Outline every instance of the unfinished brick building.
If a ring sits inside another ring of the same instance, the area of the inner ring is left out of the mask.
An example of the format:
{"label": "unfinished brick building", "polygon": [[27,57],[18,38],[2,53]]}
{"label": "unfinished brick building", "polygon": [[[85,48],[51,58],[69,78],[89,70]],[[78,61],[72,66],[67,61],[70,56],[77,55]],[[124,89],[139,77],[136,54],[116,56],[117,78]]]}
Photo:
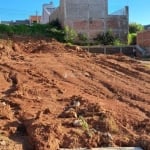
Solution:
{"label": "unfinished brick building", "polygon": [[150,29],[148,30],[146,30],[138,33],[137,36],[137,44],[142,47],[150,49]]}
{"label": "unfinished brick building", "polygon": [[58,19],[62,25],[63,26],[68,26],[72,28],[79,33],[83,34],[81,33],[87,34],[88,37],[92,39],[92,38],[96,37],[97,34],[105,32],[108,30],[112,30],[112,31],[116,37],[117,37],[121,40],[125,41],[127,40],[128,28],[128,8],[127,6],[121,10],[115,13],[109,15],[108,12],[108,0],[60,0],[60,5],[50,16],[50,21],[52,21]]}

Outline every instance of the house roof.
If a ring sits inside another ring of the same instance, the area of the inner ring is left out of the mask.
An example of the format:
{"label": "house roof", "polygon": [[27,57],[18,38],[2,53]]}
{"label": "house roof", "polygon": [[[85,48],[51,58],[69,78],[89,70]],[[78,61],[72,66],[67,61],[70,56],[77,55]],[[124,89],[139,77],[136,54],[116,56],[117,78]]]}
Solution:
{"label": "house roof", "polygon": [[150,23],[149,25],[145,25],[144,28],[145,29],[150,29]]}

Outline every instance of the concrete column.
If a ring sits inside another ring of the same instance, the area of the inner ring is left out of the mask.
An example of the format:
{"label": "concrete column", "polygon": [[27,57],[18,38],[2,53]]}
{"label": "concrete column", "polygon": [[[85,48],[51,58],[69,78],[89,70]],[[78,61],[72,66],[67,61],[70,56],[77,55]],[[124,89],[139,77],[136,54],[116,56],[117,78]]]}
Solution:
{"label": "concrete column", "polygon": [[108,14],[108,0],[104,0],[104,12],[105,10],[104,19],[104,34],[106,32],[107,26],[106,21]]}

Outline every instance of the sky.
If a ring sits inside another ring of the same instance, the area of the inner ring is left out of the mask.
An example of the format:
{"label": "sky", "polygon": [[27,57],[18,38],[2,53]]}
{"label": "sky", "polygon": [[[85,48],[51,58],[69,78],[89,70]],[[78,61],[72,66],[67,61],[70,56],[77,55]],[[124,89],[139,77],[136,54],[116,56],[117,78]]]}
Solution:
{"label": "sky", "polygon": [[[51,0],[10,0],[1,0],[0,7],[0,21],[8,21],[13,20],[11,21],[19,20],[23,20],[28,19],[30,15],[36,15],[36,13],[39,15],[43,14],[42,13],[42,5],[46,3],[49,3]],[[129,22],[131,23],[135,22],[144,25],[150,24],[150,0],[108,0],[109,5],[108,6],[109,13],[119,10],[125,6],[129,6]],[[52,0],[55,6],[57,7],[59,4],[59,0]]]}

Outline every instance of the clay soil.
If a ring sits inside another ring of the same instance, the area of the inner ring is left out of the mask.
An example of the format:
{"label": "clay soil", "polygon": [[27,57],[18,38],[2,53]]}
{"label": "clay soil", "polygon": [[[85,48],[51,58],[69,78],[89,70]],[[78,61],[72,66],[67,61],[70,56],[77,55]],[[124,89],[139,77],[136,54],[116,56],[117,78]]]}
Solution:
{"label": "clay soil", "polygon": [[66,46],[54,40],[38,40],[24,38],[26,39],[1,40],[0,43],[0,150],[6,150],[56,150],[61,148],[94,147],[123,146],[139,146],[146,150],[150,150],[150,67],[144,66],[141,62],[123,55],[112,55],[92,54],[75,46]]}

